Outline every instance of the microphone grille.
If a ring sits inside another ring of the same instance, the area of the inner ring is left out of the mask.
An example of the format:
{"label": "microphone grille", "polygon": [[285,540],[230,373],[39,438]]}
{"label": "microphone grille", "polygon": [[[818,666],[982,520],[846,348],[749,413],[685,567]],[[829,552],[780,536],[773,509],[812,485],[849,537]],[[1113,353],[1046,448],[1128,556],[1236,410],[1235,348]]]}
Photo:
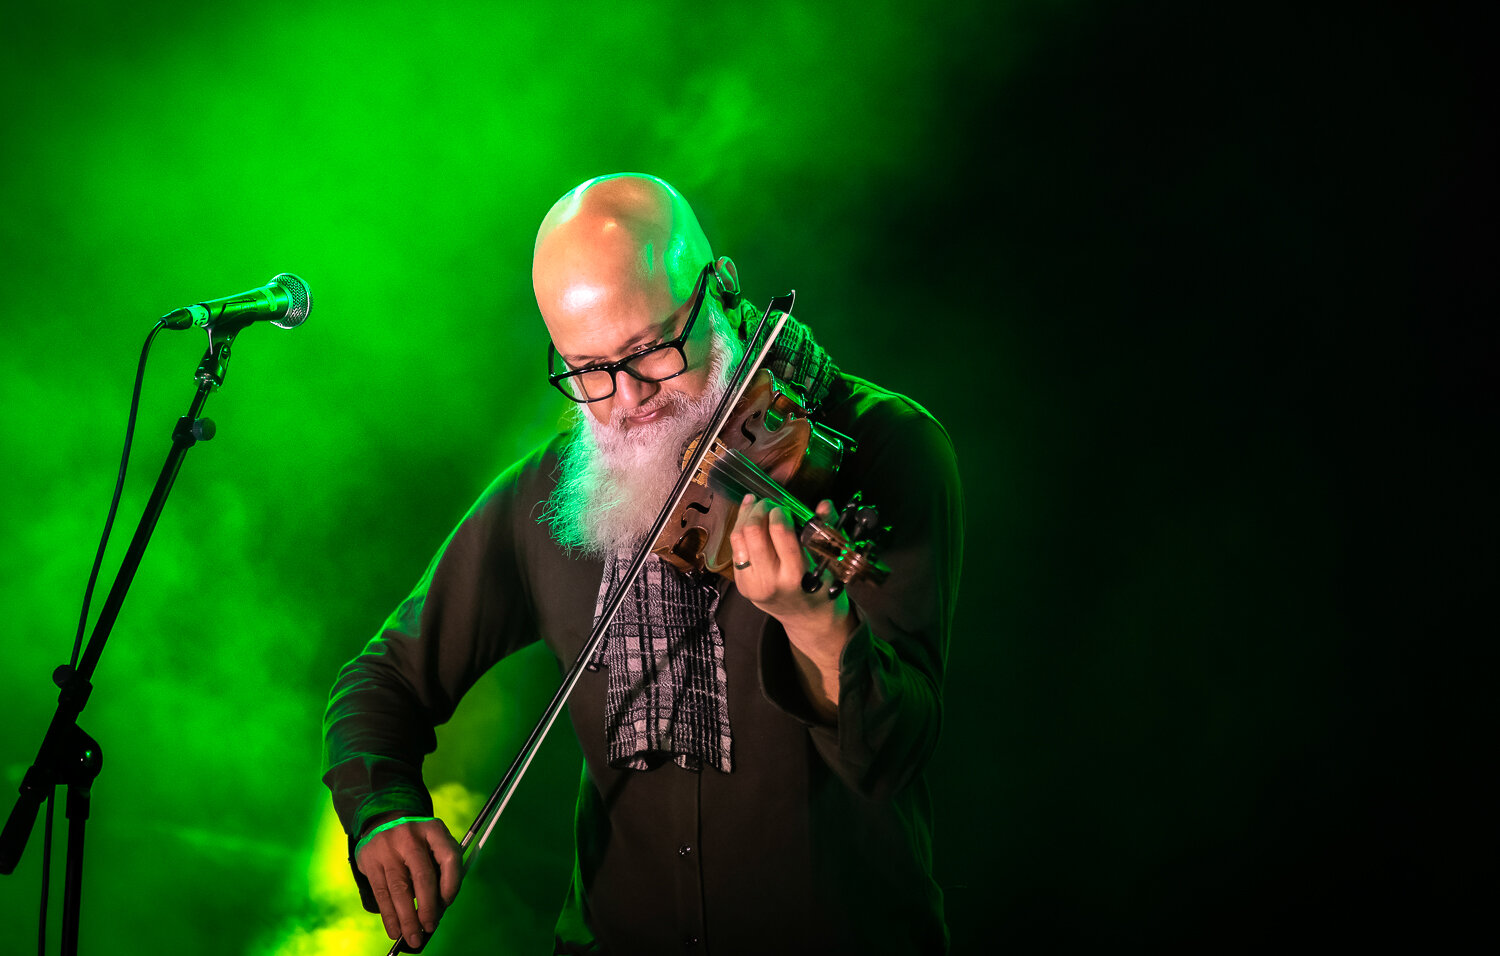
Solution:
{"label": "microphone grille", "polygon": [[281,286],[287,294],[290,303],[284,315],[271,320],[274,325],[288,330],[302,324],[309,314],[312,303],[310,291],[304,280],[294,274],[282,273],[273,278],[272,283]]}

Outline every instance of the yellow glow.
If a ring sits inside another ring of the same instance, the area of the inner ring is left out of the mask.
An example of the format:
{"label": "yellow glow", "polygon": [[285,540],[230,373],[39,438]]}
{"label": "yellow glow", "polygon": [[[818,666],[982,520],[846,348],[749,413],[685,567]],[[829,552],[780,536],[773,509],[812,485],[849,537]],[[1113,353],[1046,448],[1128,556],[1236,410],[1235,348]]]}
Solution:
{"label": "yellow glow", "polygon": [[378,917],[364,912],[355,898],[354,908],[358,913],[331,918],[326,924],[311,928],[293,928],[288,936],[267,953],[276,956],[328,956],[332,954],[372,954],[384,952],[390,945]]}
{"label": "yellow glow", "polygon": [[[324,800],[324,810],[319,820],[308,874],[307,897],[316,915],[286,929],[279,939],[256,951],[263,956],[324,956],[349,953],[364,956],[385,951],[389,946],[379,915],[364,912],[347,861],[347,839],[330,804]],[[435,814],[448,824],[456,839],[461,836],[483,803],[484,795],[467,789],[454,781],[438,785],[432,792]]]}

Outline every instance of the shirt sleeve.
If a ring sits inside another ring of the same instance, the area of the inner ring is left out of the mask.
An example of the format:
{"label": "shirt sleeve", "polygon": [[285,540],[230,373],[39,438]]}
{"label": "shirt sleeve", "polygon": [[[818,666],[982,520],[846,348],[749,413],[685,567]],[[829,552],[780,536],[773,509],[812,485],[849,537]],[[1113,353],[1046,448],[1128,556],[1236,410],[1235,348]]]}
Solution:
{"label": "shirt sleeve", "polygon": [[806,723],[813,744],[824,761],[855,793],[881,799],[911,782],[925,766],[936,745],[941,723],[941,691],[962,556],[963,503],[953,442],[939,423],[914,403],[893,395],[862,421],[858,458],[845,464],[852,490],[861,490],[864,503],[876,506],[890,530],[876,556],[891,568],[884,583],[852,582],[847,591],[860,622],[840,657],[838,720],[832,727],[816,721],[798,683],[785,633],[772,621],[762,643],[761,684],[770,702]]}
{"label": "shirt sleeve", "polygon": [[535,639],[534,615],[520,569],[517,522],[527,520],[527,509],[515,507],[524,461],[495,481],[449,537],[416,586],[360,654],[342,668],[331,691],[324,722],[324,781],[330,789],[339,819],[353,842],[370,826],[372,820],[394,814],[431,815],[432,803],[421,776],[422,761],[436,746],[434,727],[449,720],[461,696],[500,658]]}

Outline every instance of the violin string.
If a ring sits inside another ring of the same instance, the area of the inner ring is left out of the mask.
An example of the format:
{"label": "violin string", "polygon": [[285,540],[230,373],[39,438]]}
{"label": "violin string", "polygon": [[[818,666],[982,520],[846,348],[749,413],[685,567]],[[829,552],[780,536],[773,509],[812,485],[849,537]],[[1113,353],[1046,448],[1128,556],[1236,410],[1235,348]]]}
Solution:
{"label": "violin string", "polygon": [[[777,503],[804,524],[815,518],[815,512],[791,495],[742,452],[736,449],[729,449],[715,461],[710,472],[711,476],[718,479],[730,492],[742,495],[748,492],[757,492],[759,497],[776,499]],[[726,479],[734,481],[739,487],[728,487],[729,483]]]}
{"label": "violin string", "polygon": [[[804,525],[812,522],[816,514],[768,475],[746,455],[737,449],[727,449],[720,453],[712,450],[706,458],[710,480],[727,495],[741,497],[752,490],[763,498],[773,499]],[[839,580],[844,581],[870,573],[867,559],[836,530],[821,521],[815,525],[814,538],[822,548],[831,549],[832,553],[813,547],[815,553],[826,554],[833,562],[830,568]]]}

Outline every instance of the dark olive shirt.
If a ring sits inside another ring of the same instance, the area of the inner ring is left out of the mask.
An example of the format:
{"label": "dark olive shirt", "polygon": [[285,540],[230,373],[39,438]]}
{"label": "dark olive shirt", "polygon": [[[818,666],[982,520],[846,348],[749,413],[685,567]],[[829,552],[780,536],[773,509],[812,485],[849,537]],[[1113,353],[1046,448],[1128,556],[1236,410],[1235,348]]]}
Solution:
{"label": "dark olive shirt", "polygon": [[[778,624],[725,584],[716,615],[723,636],[733,757],[733,772],[683,770],[670,762],[649,771],[617,770],[607,765],[605,731],[606,670],[584,673],[567,707],[587,764],[576,810],[576,862],[572,886],[557,926],[557,951],[619,954],[936,953],[947,949],[941,892],[931,876],[931,813],[923,772],[940,732],[942,678],[962,553],[962,503],[953,448],[943,428],[913,401],[845,375],[829,394],[819,419],[858,442],[825,494],[839,506],[857,489],[891,527],[879,556],[891,569],[884,584],[854,583],[847,589],[860,623],[840,658],[838,724],[820,725],[800,689],[786,636]],[[463,695],[497,659],[539,638],[568,667],[589,636],[603,563],[559,548],[539,518],[554,487],[558,453],[567,436],[560,436],[498,477],[454,531],[418,586],[366,648],[338,676],[325,718],[325,779],[351,842],[378,816],[395,811],[428,815],[432,805],[420,775],[421,759],[435,747],[434,726],[447,720]]]}

